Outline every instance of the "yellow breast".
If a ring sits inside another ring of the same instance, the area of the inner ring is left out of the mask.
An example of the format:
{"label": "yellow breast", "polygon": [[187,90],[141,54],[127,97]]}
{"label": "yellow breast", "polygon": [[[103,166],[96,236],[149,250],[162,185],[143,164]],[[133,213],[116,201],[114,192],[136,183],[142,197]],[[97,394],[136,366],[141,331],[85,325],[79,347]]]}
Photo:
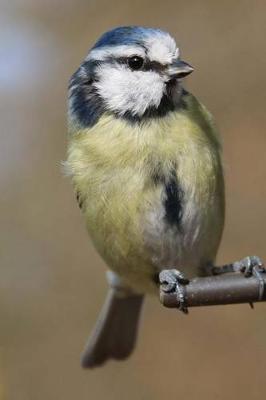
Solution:
{"label": "yellow breast", "polygon": [[[70,133],[67,166],[73,178],[73,182],[83,204],[82,208],[85,216],[89,232],[96,247],[110,267],[141,290],[147,290],[151,284],[151,277],[157,269],[165,267],[162,263],[172,259],[177,263],[179,259],[184,264],[196,264],[215,257],[223,226],[223,184],[219,142],[206,110],[191,97],[189,106],[182,111],[170,113],[167,117],[149,120],[145,124],[133,125],[124,120],[108,116],[103,116],[94,127]],[[154,177],[157,173],[167,178],[174,170],[184,195],[184,232],[171,231],[165,226],[163,218],[163,206],[164,186],[156,184]],[[194,251],[193,261],[189,255]],[[214,230],[210,236],[210,229]]]}

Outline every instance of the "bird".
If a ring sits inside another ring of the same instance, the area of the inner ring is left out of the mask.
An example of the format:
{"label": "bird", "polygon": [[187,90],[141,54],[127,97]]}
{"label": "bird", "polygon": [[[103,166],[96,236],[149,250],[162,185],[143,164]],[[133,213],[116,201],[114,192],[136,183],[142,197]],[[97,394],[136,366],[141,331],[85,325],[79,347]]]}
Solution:
{"label": "bird", "polygon": [[68,102],[68,147],[65,165],[66,172],[71,178],[75,193],[91,239],[97,251],[108,266],[107,277],[109,291],[95,327],[89,338],[80,362],[85,369],[103,365],[109,359],[124,360],[131,354],[135,346],[142,303],[145,295],[156,295],[158,291],[158,276],[163,269],[180,271],[180,281],[207,274],[210,266],[214,265],[223,230],[225,213],[225,199],[221,140],[212,115],[203,104],[184,87],[183,79],[193,72],[193,67],[181,58],[179,48],[174,38],[167,32],[157,28],[134,26],[123,26],[109,30],[98,39],[69,81]]}

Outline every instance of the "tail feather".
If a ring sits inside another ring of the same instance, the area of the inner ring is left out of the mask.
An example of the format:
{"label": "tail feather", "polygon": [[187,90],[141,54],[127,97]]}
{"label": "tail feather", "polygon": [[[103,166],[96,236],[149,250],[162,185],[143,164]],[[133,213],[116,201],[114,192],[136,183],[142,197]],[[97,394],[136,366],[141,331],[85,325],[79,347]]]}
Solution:
{"label": "tail feather", "polygon": [[134,348],[137,334],[137,330],[140,312],[143,299],[143,295],[137,295],[131,294],[126,297],[121,297],[115,288],[111,288],[101,311],[95,327],[88,341],[81,358],[81,364],[83,368],[91,368],[102,365],[106,361],[111,358],[119,360],[125,359],[130,355]]}

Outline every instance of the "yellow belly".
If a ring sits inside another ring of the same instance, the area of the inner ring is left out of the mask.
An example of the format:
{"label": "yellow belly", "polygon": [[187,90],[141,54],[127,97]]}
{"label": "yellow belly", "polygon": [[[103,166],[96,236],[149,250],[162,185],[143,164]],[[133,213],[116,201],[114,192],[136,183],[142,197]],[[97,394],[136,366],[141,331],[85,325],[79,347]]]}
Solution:
{"label": "yellow belly", "polygon": [[[126,282],[139,291],[153,291],[155,287],[153,276],[161,269],[169,266],[182,269],[188,277],[199,274],[206,263],[214,260],[222,233],[224,216],[223,181],[218,142],[211,128],[205,126],[197,117],[193,118],[186,113],[170,113],[166,118],[151,121],[144,125],[130,125],[125,121],[108,116],[103,117],[96,126],[86,131],[76,132],[70,139],[67,165],[73,178],[74,185],[82,201],[82,208],[90,235],[98,251],[111,269],[118,273]],[[167,225],[164,216],[163,199],[165,195],[163,184],[156,183],[152,177],[159,173],[166,177],[170,175],[175,170],[178,182],[184,194],[183,205],[182,229],[172,228]]]}

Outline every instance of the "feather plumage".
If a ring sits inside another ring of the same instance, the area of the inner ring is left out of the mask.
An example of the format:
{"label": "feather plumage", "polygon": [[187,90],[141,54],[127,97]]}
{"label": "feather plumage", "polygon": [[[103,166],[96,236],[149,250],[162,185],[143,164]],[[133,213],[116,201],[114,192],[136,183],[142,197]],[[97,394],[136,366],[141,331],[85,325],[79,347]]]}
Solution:
{"label": "feather plumage", "polygon": [[[110,115],[101,117],[99,121],[94,127],[76,132],[70,136],[68,161],[66,161],[76,188],[83,196],[83,210],[87,223],[88,230],[96,247],[111,268],[123,277],[125,281],[139,291],[151,291],[156,288],[150,278],[155,269],[159,270],[167,265],[182,269],[189,277],[204,269],[204,264],[214,260],[222,232],[224,215],[223,180],[219,138],[209,113],[191,94],[185,94],[183,100],[187,106],[180,110],[170,113],[162,119],[152,120],[140,125],[131,125]],[[159,172],[167,182],[175,169],[178,184],[183,193],[184,203],[180,224],[182,231],[175,230],[165,219],[165,186],[154,182],[153,176]]]}
{"label": "feather plumage", "polygon": [[[66,171],[71,175],[88,231],[98,251],[112,271],[110,285],[112,289],[84,353],[82,366],[89,367],[99,365],[109,358],[121,359],[129,355],[134,346],[139,312],[143,293],[157,293],[158,273],[163,268],[177,268],[187,277],[202,275],[215,259],[223,228],[224,218],[224,186],[219,137],[210,114],[194,97],[182,88],[181,79],[193,71],[192,67],[180,59],[180,52],[173,38],[167,33],[157,29],[134,27],[122,27],[106,33],[97,42],[70,81],[69,90],[69,138]],[[131,62],[133,57],[138,59],[137,64]]]}

